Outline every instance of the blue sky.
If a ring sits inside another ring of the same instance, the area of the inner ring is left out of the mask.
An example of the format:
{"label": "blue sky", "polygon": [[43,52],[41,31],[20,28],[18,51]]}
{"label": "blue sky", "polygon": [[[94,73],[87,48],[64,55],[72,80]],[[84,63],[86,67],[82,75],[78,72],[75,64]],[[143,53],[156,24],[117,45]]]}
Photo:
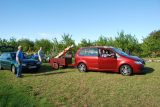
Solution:
{"label": "blue sky", "polygon": [[160,0],[0,0],[0,38],[8,39],[12,37],[19,39],[24,38],[28,38],[32,40],[44,38],[50,39],[56,38],[60,40],[62,34],[67,33],[72,34],[72,38],[78,43],[83,39],[89,39],[92,41],[97,40],[100,35],[108,37],[116,37],[118,32],[122,31],[123,29],[125,33],[129,33],[136,36],[140,42],[144,36],[145,38],[151,31],[160,29]]}

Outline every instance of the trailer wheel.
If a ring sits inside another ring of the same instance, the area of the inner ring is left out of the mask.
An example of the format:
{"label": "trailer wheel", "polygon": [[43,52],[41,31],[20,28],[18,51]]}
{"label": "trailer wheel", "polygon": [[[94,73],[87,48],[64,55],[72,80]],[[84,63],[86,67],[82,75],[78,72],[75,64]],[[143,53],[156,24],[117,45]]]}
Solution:
{"label": "trailer wheel", "polygon": [[63,68],[67,68],[67,65],[63,65]]}
{"label": "trailer wheel", "polygon": [[58,68],[59,70],[59,64],[57,63],[53,63],[53,68],[57,70]]}

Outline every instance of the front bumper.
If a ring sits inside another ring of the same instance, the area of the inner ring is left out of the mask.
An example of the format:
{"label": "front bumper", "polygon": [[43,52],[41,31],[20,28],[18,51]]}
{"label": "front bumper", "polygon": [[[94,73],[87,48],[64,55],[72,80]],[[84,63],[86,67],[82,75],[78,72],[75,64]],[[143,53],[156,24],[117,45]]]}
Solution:
{"label": "front bumper", "polygon": [[136,73],[143,73],[144,71],[145,66],[142,64],[138,64],[133,67],[133,72]]}
{"label": "front bumper", "polygon": [[41,65],[29,65],[23,66],[22,64],[22,69],[25,70],[36,70],[34,69],[38,70],[39,69]]}

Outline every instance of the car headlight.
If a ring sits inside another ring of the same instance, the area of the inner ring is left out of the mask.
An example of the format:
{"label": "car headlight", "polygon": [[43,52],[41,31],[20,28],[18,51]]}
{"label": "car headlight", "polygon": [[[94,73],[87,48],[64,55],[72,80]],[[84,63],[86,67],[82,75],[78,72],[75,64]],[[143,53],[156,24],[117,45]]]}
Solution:
{"label": "car headlight", "polygon": [[28,65],[23,63],[22,66],[26,66]]}
{"label": "car headlight", "polygon": [[139,61],[135,61],[135,63],[139,65],[143,63]]}

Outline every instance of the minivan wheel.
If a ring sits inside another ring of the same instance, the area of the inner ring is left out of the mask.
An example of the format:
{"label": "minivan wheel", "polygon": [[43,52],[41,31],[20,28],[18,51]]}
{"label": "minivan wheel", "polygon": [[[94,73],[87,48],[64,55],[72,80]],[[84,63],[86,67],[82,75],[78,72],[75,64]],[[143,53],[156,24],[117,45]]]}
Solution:
{"label": "minivan wheel", "polygon": [[16,74],[16,67],[14,65],[11,67],[11,71],[14,73],[12,74]]}
{"label": "minivan wheel", "polygon": [[120,68],[120,73],[124,76],[128,76],[132,74],[132,69],[129,65],[125,64],[126,65],[122,65]]}
{"label": "minivan wheel", "polygon": [[77,68],[79,68],[77,69],[81,72],[86,72],[87,70],[87,68],[85,64],[84,63],[80,63]]}
{"label": "minivan wheel", "polygon": [[0,70],[2,70],[2,67],[0,63]]}

